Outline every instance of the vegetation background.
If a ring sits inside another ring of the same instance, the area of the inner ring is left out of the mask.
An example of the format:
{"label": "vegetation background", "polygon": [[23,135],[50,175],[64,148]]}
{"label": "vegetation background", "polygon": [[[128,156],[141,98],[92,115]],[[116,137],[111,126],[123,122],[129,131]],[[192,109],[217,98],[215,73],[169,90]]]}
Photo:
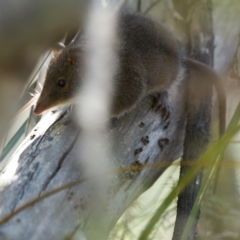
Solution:
{"label": "vegetation background", "polygon": [[[203,199],[201,210],[201,215],[200,222],[198,227],[199,239],[240,239],[240,225],[238,220],[240,216],[239,206],[240,180],[239,161],[240,157],[239,146],[240,143],[239,134],[236,134],[233,139],[229,140],[224,159],[218,179],[217,188],[214,192],[214,183],[210,183],[209,187]],[[213,26],[215,42],[214,55],[214,68],[222,78],[227,91],[227,122],[229,123],[238,105],[240,98],[240,36],[240,4],[239,0],[212,0],[212,6]],[[178,167],[174,165],[167,170],[154,185],[152,188],[147,191],[130,206],[115,226],[110,235],[109,239],[138,239],[142,231],[166,196],[177,183],[179,171]],[[142,1],[134,0],[128,0],[125,5],[133,11],[148,12],[152,17],[157,19],[178,34],[179,38],[184,42],[184,37],[180,30],[176,30],[176,27],[173,22],[173,18],[178,18],[181,22],[181,18],[174,7],[174,0],[146,0]],[[2,160],[0,163],[0,168],[4,166],[16,148],[23,139],[30,131],[38,120],[29,111],[20,117],[9,130],[7,136],[4,140],[2,146]],[[165,211],[151,235],[151,239],[171,239],[175,219],[176,203],[175,200]],[[212,141],[216,141],[216,111],[213,111]],[[46,65],[35,77],[37,80],[43,78],[46,70]],[[39,61],[35,69],[40,66],[48,53],[46,53]],[[27,101],[29,97],[25,96],[26,100],[22,102]],[[32,79],[33,75],[28,78]]]}

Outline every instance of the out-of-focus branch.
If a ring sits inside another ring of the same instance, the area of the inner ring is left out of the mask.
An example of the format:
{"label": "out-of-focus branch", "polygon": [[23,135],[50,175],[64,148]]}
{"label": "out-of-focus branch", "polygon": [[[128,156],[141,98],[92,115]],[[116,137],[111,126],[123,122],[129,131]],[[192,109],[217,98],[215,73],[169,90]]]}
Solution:
{"label": "out-of-focus branch", "polygon": [[1,8],[0,9],[0,47],[1,51],[0,62],[0,70],[2,71],[13,70],[24,71],[26,61],[29,60],[29,64],[31,64],[31,60],[48,48],[56,41],[63,37],[66,32],[76,29],[79,25],[84,13],[86,10],[86,0],[75,0],[65,1],[61,0],[57,1],[49,0],[43,0],[29,1],[23,0],[25,1],[0,1]]}
{"label": "out-of-focus branch", "polygon": [[0,0],[0,59],[0,140],[1,141],[3,135],[3,131],[7,126],[16,108],[23,86],[31,72],[37,60],[41,54],[55,42],[62,38],[66,32],[72,31],[77,29],[81,23],[87,6],[87,0],[72,0],[66,1],[62,0],[56,1],[52,0],[20,1],[4,1]]}

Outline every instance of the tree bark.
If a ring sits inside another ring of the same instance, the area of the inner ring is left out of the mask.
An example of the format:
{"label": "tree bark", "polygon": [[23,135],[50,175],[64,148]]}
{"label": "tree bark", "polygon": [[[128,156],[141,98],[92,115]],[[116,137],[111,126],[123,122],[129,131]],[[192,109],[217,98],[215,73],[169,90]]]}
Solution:
{"label": "tree bark", "polygon": [[[85,236],[89,239],[105,239],[111,229],[128,206],[143,192],[150,187],[172,161],[181,156],[185,126],[184,97],[184,86],[182,85],[170,90],[169,103],[171,110],[170,123],[168,127],[162,119],[160,114],[150,109],[152,102],[150,97],[143,100],[139,107],[112,122],[111,127],[106,134],[106,138],[111,138],[112,144],[111,148],[115,155],[111,160],[111,167],[122,171],[104,175],[99,181],[108,179],[106,208],[99,217],[99,221],[92,219],[94,194],[91,190],[90,181],[85,181],[61,191],[34,204],[24,209],[7,220],[0,225],[0,233],[1,239],[11,239],[15,240],[26,239],[43,239],[47,240],[58,239],[74,239],[80,236]],[[21,206],[36,197],[40,197],[45,193],[67,183],[81,179],[85,177],[82,161],[78,156],[78,136],[81,135],[81,131],[72,120],[70,115],[65,112],[60,118],[55,114],[44,117],[26,139],[23,144],[12,158],[0,176],[1,188],[0,202],[1,210],[0,214],[1,218],[15,211]],[[135,169],[124,169],[135,165]]]}

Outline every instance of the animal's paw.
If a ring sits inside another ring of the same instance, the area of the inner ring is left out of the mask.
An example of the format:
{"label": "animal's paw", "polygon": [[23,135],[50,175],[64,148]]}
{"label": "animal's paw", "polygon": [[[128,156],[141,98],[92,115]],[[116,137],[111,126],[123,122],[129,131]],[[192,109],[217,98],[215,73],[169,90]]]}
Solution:
{"label": "animal's paw", "polygon": [[168,104],[168,96],[167,92],[159,92],[161,93],[156,93],[152,95],[153,97],[153,103],[152,108],[155,112],[160,113],[163,120],[169,122],[170,114],[171,114],[171,110]]}

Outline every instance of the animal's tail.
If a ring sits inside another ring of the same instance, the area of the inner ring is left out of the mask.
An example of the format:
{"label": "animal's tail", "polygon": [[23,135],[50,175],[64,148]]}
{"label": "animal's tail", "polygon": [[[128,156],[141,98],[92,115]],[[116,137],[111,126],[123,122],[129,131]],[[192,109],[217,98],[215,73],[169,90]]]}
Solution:
{"label": "animal's tail", "polygon": [[187,69],[192,69],[203,74],[203,76],[210,80],[215,88],[217,95],[218,99],[219,113],[219,133],[221,137],[225,131],[226,125],[226,96],[225,91],[222,84],[220,79],[216,73],[216,72],[206,65],[195,60],[186,58],[184,62]]}

